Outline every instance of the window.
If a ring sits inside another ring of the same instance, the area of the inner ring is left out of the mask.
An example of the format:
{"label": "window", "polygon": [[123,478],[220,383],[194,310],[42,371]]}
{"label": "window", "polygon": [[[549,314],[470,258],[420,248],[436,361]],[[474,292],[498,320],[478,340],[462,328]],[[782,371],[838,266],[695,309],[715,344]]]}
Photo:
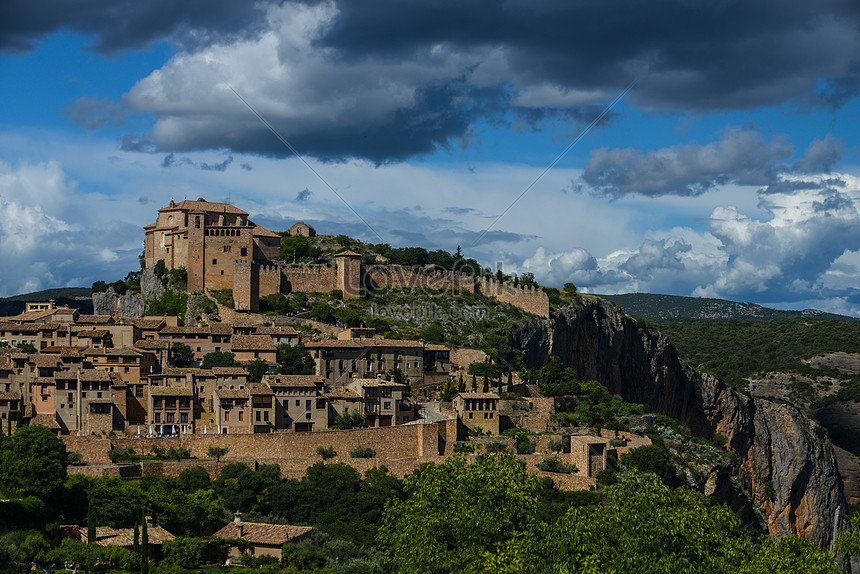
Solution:
{"label": "window", "polygon": [[155,413],[154,416],[154,422],[159,423],[161,422],[161,413]]}
{"label": "window", "polygon": [[167,413],[166,416],[166,421],[167,423],[171,423],[175,422],[174,415],[175,417],[174,413]]}
{"label": "window", "polygon": [[385,409],[389,409],[391,408],[391,404],[390,401],[385,401],[383,407]]}
{"label": "window", "polygon": [[256,421],[259,422],[261,421],[261,411],[257,410],[259,411],[256,411]]}
{"label": "window", "polygon": [[201,225],[200,216],[195,216],[195,228],[200,228]]}
{"label": "window", "polygon": [[241,247],[240,250],[240,255],[244,257],[245,256],[247,256],[247,248],[245,247]]}
{"label": "window", "polygon": [[269,413],[268,411],[264,411],[263,414],[264,421],[269,421]]}
{"label": "window", "polygon": [[239,411],[238,416],[238,417],[239,422],[242,422],[244,417],[243,418],[244,412],[245,411]]}
{"label": "window", "polygon": [[300,406],[301,402],[298,398],[295,402],[295,406],[298,407]]}
{"label": "window", "polygon": [[224,414],[224,418],[225,422],[229,422],[230,420],[230,414],[229,412],[225,412]]}
{"label": "window", "polygon": [[473,414],[475,413],[469,412],[468,415],[469,415],[468,418],[471,419],[473,418]]}
{"label": "window", "polygon": [[217,259],[213,258],[212,260],[212,264],[215,265],[217,264]]}
{"label": "window", "polygon": [[231,251],[231,246],[228,245],[223,247],[223,252],[228,253],[232,252]]}
{"label": "window", "polygon": [[485,413],[487,412],[483,413],[483,415],[485,419],[489,418],[488,415],[490,413]]}
{"label": "window", "polygon": [[139,385],[135,387],[135,396],[139,398],[144,396],[143,395],[143,385]]}
{"label": "window", "polygon": [[309,412],[307,413],[306,414],[306,420],[311,420],[311,413]]}
{"label": "window", "polygon": [[189,422],[188,421],[188,413],[181,413],[180,416],[180,422],[185,423]]}
{"label": "window", "polygon": [[312,406],[312,401],[310,400],[306,400],[306,410],[311,410]]}

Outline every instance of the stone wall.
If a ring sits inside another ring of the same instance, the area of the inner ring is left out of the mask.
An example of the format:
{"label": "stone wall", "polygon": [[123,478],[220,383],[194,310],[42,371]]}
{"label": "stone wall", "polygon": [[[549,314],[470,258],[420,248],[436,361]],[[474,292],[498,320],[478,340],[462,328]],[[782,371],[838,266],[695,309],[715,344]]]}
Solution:
{"label": "stone wall", "polygon": [[259,304],[259,264],[249,261],[237,260],[234,263],[233,280],[233,296],[235,310],[257,312]]}
{"label": "stone wall", "polygon": [[493,297],[502,302],[508,303],[533,314],[543,317],[549,317],[549,299],[546,293],[539,287],[524,286],[520,285],[516,286],[510,283],[502,283],[482,278],[477,280],[477,292],[489,297]]}
{"label": "stone wall", "polygon": [[303,291],[320,292],[327,292],[336,288],[336,269],[334,266],[320,265],[301,265],[299,266],[286,266],[282,267],[284,282],[283,286],[285,292]]}
{"label": "stone wall", "polygon": [[267,265],[261,265],[259,268],[258,292],[260,297],[282,292],[283,284],[283,275],[281,266]]}
{"label": "stone wall", "polygon": [[348,456],[349,451],[359,446],[375,448],[378,458],[388,460],[439,456],[453,449],[452,443],[456,440],[456,421],[443,421],[436,423],[340,431],[332,430],[304,433],[245,434],[225,435],[184,435],[172,438],[118,437],[99,438],[91,436],[61,436],[69,450],[81,453],[85,462],[92,464],[105,464],[109,462],[107,453],[111,446],[131,446],[139,454],[149,454],[154,444],[166,448],[181,446],[190,449],[191,455],[201,459],[209,458],[207,452],[210,446],[228,447],[230,455],[247,460],[270,461],[284,461],[297,458],[305,463],[320,460],[315,450],[319,446],[333,446],[341,459]]}

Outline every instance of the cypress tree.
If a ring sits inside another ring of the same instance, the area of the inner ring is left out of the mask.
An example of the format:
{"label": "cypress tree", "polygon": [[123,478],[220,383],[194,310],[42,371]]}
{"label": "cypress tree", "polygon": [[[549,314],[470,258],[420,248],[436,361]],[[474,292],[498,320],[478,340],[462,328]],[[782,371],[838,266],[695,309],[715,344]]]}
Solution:
{"label": "cypress tree", "polygon": [[149,564],[148,557],[149,552],[148,543],[148,527],[146,521],[146,516],[144,516],[142,528],[142,534],[140,562],[140,570],[141,574],[148,574],[149,570]]}
{"label": "cypress tree", "polygon": [[95,520],[95,514],[92,509],[92,504],[90,506],[87,517],[87,534],[88,544],[95,544],[96,542],[97,534]]}
{"label": "cypress tree", "polygon": [[487,376],[485,375],[483,379],[483,385],[482,392],[487,393],[489,392],[489,380]]}
{"label": "cypress tree", "polygon": [[477,382],[476,375],[473,374],[472,377],[472,392],[476,392],[477,390]]}
{"label": "cypress tree", "polygon": [[465,392],[466,388],[465,382],[464,379],[462,372],[461,372],[459,376],[459,382],[458,391],[461,393]]}
{"label": "cypress tree", "polygon": [[133,552],[138,555],[140,551],[140,530],[139,523],[135,522],[133,534]]}
{"label": "cypress tree", "polygon": [[507,388],[507,392],[512,394],[513,390],[513,385],[512,372],[508,372]]}

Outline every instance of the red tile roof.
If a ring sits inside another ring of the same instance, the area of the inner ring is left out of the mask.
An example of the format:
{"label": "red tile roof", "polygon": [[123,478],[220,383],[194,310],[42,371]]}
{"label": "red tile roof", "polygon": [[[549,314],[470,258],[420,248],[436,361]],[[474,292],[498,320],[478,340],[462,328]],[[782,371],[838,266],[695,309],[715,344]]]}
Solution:
{"label": "red tile roof", "polygon": [[279,546],[293,539],[306,535],[312,531],[312,527],[274,524],[268,524],[244,522],[231,522],[213,535],[214,538],[240,538],[254,545]]}

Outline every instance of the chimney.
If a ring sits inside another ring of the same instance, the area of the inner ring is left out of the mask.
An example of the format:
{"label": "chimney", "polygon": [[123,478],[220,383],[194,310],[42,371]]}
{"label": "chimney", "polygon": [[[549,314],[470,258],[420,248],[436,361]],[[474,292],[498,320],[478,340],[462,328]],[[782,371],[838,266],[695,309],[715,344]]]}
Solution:
{"label": "chimney", "polygon": [[149,529],[153,528],[153,521],[152,516],[145,516],[145,519],[148,530]]}
{"label": "chimney", "polygon": [[242,514],[240,511],[236,511],[234,514],[234,523],[241,523],[241,518]]}

